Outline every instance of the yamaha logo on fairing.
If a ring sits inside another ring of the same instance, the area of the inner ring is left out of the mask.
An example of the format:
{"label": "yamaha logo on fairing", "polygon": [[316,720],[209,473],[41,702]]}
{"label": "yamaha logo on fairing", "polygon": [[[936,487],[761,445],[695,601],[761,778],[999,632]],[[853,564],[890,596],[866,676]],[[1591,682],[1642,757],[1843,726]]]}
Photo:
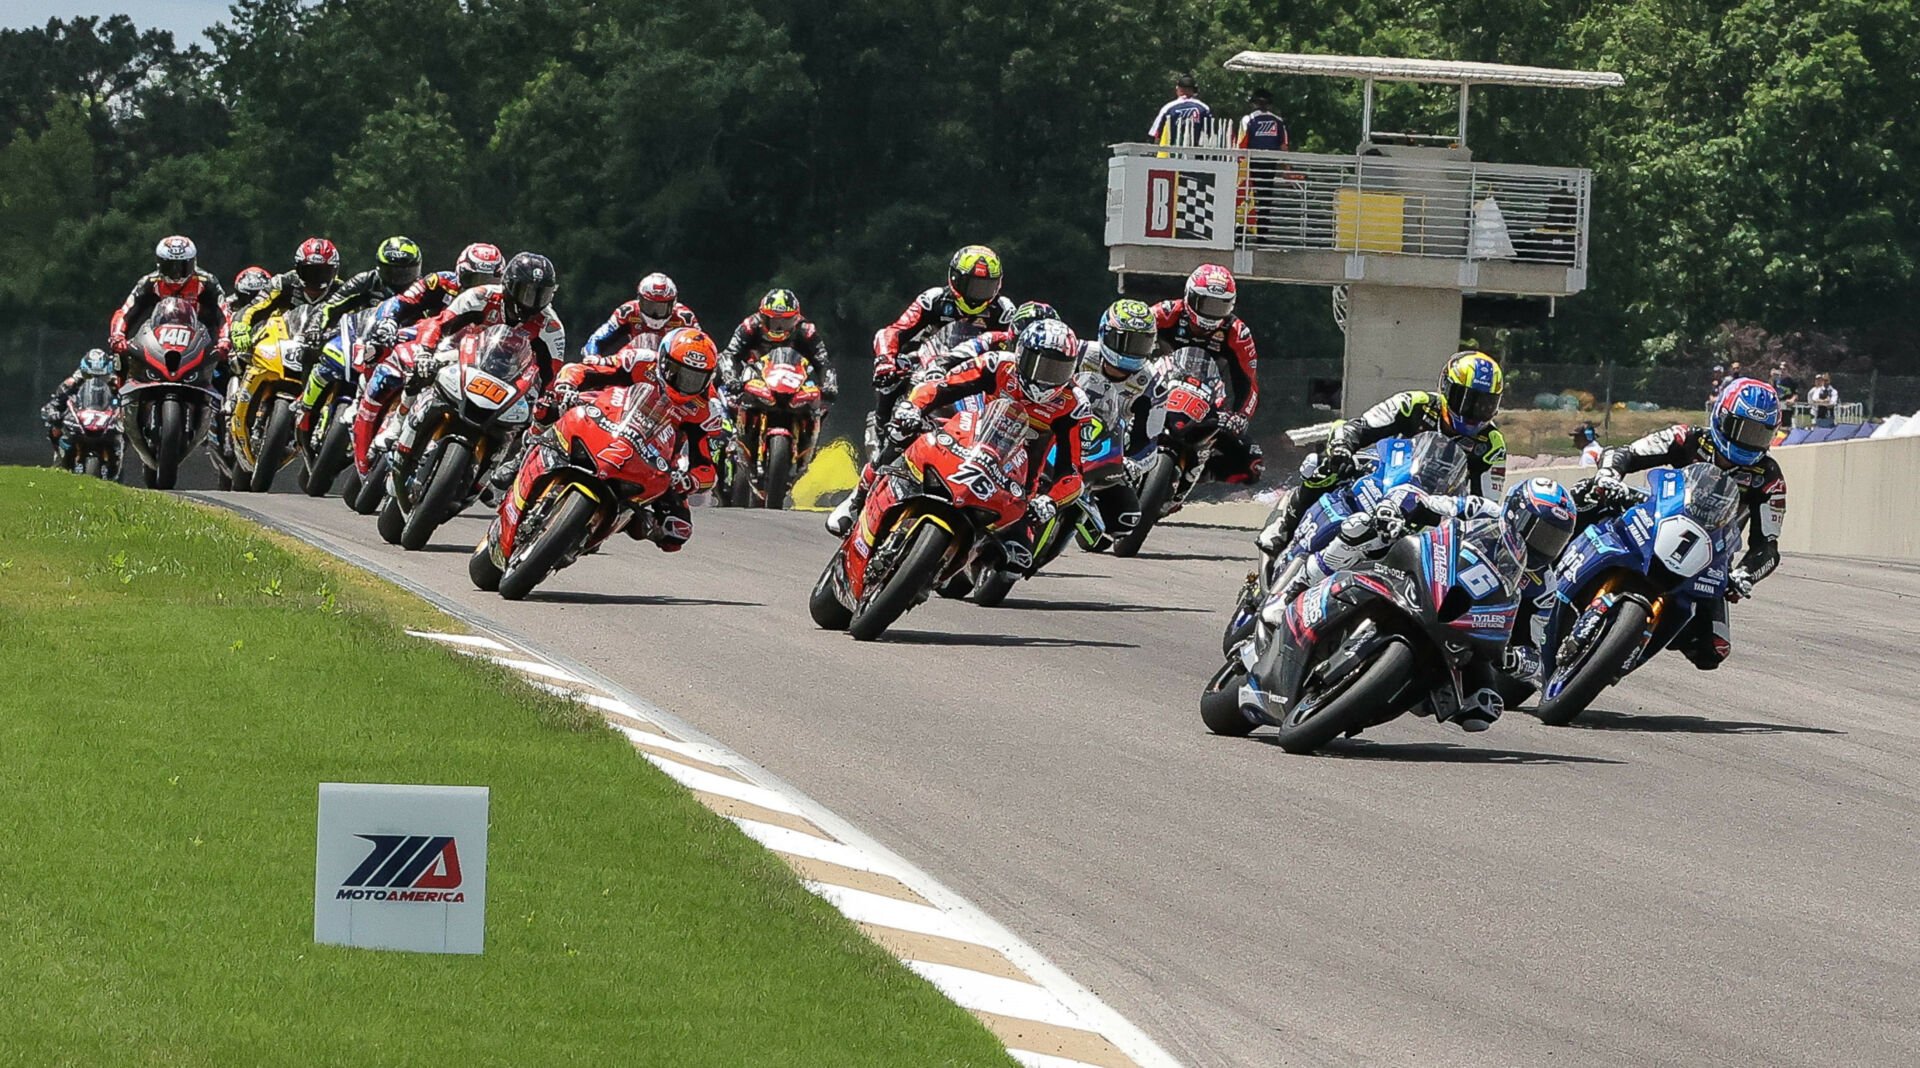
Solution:
{"label": "yamaha logo on fairing", "polygon": [[372,842],[372,848],[337,891],[336,898],[343,900],[418,903],[463,903],[466,897],[459,889],[462,879],[456,841],[451,835],[383,835],[361,834],[355,836]]}

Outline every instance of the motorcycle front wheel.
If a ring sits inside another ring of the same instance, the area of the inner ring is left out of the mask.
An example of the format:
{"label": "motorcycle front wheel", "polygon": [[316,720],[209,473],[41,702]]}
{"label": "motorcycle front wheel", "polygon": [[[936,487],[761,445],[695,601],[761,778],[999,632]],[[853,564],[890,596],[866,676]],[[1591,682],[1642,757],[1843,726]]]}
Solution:
{"label": "motorcycle front wheel", "polygon": [[783,509],[788,492],[792,467],[793,439],[785,435],[777,435],[768,443],[764,477],[764,506],[769,509]]}
{"label": "motorcycle front wheel", "polygon": [[272,400],[260,446],[255,455],[256,464],[249,480],[253,492],[268,492],[292,445],[294,414],[290,403],[284,395],[276,395]]}
{"label": "motorcycle front wheel", "polygon": [[1200,700],[1200,715],[1205,726],[1213,733],[1226,736],[1239,737],[1249,734],[1261,724],[1241,709],[1238,692],[1246,677],[1245,667],[1238,658],[1233,658],[1223,665],[1203,689]]}
{"label": "motorcycle front wheel", "polygon": [[351,463],[351,409],[345,403],[338,405],[330,418],[310,471],[306,489],[309,495],[319,497],[329,492],[341,471]]}
{"label": "motorcycle front wheel", "polygon": [[1289,715],[1279,728],[1278,742],[1283,749],[1294,754],[1311,753],[1342,734],[1377,720],[1378,711],[1400,691],[1414,671],[1414,651],[1401,641],[1392,641],[1381,647],[1369,664],[1358,670],[1338,692],[1320,699],[1303,719]]}
{"label": "motorcycle front wheel", "polygon": [[1173,495],[1174,485],[1178,475],[1177,463],[1171,453],[1161,452],[1156,454],[1152,465],[1143,479],[1139,497],[1140,509],[1136,525],[1115,541],[1112,552],[1118,557],[1133,557],[1138,553],[1148,535]]}
{"label": "motorcycle front wheel", "polygon": [[150,488],[170,490],[176,486],[179,464],[185,451],[186,415],[183,403],[176,397],[168,397],[161,402],[156,452],[157,466],[151,470]]}
{"label": "motorcycle front wheel", "polygon": [[98,455],[89,455],[84,462],[84,475],[89,478],[102,478],[102,461]]}
{"label": "motorcycle front wheel", "polygon": [[1566,684],[1556,696],[1541,699],[1535,713],[1543,723],[1556,726],[1568,724],[1590,705],[1606,687],[1615,681],[1624,665],[1643,640],[1650,607],[1635,597],[1626,597],[1616,602],[1601,631],[1592,641],[1591,651],[1582,663],[1576,666]]}
{"label": "motorcycle front wheel", "polygon": [[464,442],[448,439],[441,447],[429,485],[407,518],[399,543],[405,550],[416,551],[424,548],[439,525],[451,517],[473,482],[472,452]]}
{"label": "motorcycle front wheel", "polygon": [[912,540],[902,553],[900,562],[885,579],[882,585],[854,614],[847,629],[856,640],[869,641],[880,637],[886,629],[918,601],[937,579],[953,537],[948,531],[931,522],[923,522],[912,535]]}
{"label": "motorcycle front wheel", "polygon": [[563,557],[583,544],[599,506],[584,494],[560,490],[568,496],[553,513],[524,554],[516,554],[500,580],[497,592],[506,600],[522,600],[556,568]]}

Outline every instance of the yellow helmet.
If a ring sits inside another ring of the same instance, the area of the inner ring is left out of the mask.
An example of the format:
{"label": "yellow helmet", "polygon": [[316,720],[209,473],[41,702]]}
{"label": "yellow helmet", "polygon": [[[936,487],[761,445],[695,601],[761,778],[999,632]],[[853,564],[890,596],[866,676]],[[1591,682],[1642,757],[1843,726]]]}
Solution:
{"label": "yellow helmet", "polygon": [[976,315],[984,311],[1000,294],[1003,282],[1003,271],[1000,257],[991,249],[982,245],[969,245],[956,252],[950,261],[949,288],[960,310],[967,315]]}
{"label": "yellow helmet", "polygon": [[1443,418],[1450,429],[1459,434],[1468,435],[1478,433],[1497,413],[1503,388],[1503,374],[1497,362],[1483,352],[1469,350],[1456,353],[1447,361],[1439,382]]}

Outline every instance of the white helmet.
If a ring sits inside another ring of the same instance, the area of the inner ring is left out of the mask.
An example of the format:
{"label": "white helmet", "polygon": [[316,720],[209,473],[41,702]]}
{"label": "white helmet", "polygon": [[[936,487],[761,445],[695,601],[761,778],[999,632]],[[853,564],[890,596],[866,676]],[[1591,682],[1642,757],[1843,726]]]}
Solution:
{"label": "white helmet", "polygon": [[156,267],[159,274],[172,281],[183,281],[194,274],[197,250],[192,240],[180,235],[173,235],[160,240],[155,249]]}

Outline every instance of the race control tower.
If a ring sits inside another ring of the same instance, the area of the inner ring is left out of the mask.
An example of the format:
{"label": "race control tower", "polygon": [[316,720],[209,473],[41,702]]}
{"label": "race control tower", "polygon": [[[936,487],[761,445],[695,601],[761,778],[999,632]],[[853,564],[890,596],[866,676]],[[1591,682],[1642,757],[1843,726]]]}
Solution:
{"label": "race control tower", "polygon": [[[1174,145],[1127,143],[1113,146],[1107,193],[1106,245],[1123,290],[1129,274],[1183,276],[1204,262],[1225,262],[1239,279],[1332,287],[1334,312],[1345,333],[1341,410],[1350,415],[1404,388],[1431,388],[1441,360],[1459,346],[1464,298],[1477,295],[1559,299],[1586,287],[1591,181],[1588,169],[1474,162],[1467,144],[1469,91],[1476,84],[1595,90],[1624,84],[1620,74],[1466,62],[1247,52],[1226,62],[1232,71],[1358,79],[1364,83],[1360,143],[1351,156],[1238,149],[1228,121],[1181,129]],[[1393,81],[1458,87],[1458,128],[1448,133],[1394,133],[1375,130],[1375,85]]]}

